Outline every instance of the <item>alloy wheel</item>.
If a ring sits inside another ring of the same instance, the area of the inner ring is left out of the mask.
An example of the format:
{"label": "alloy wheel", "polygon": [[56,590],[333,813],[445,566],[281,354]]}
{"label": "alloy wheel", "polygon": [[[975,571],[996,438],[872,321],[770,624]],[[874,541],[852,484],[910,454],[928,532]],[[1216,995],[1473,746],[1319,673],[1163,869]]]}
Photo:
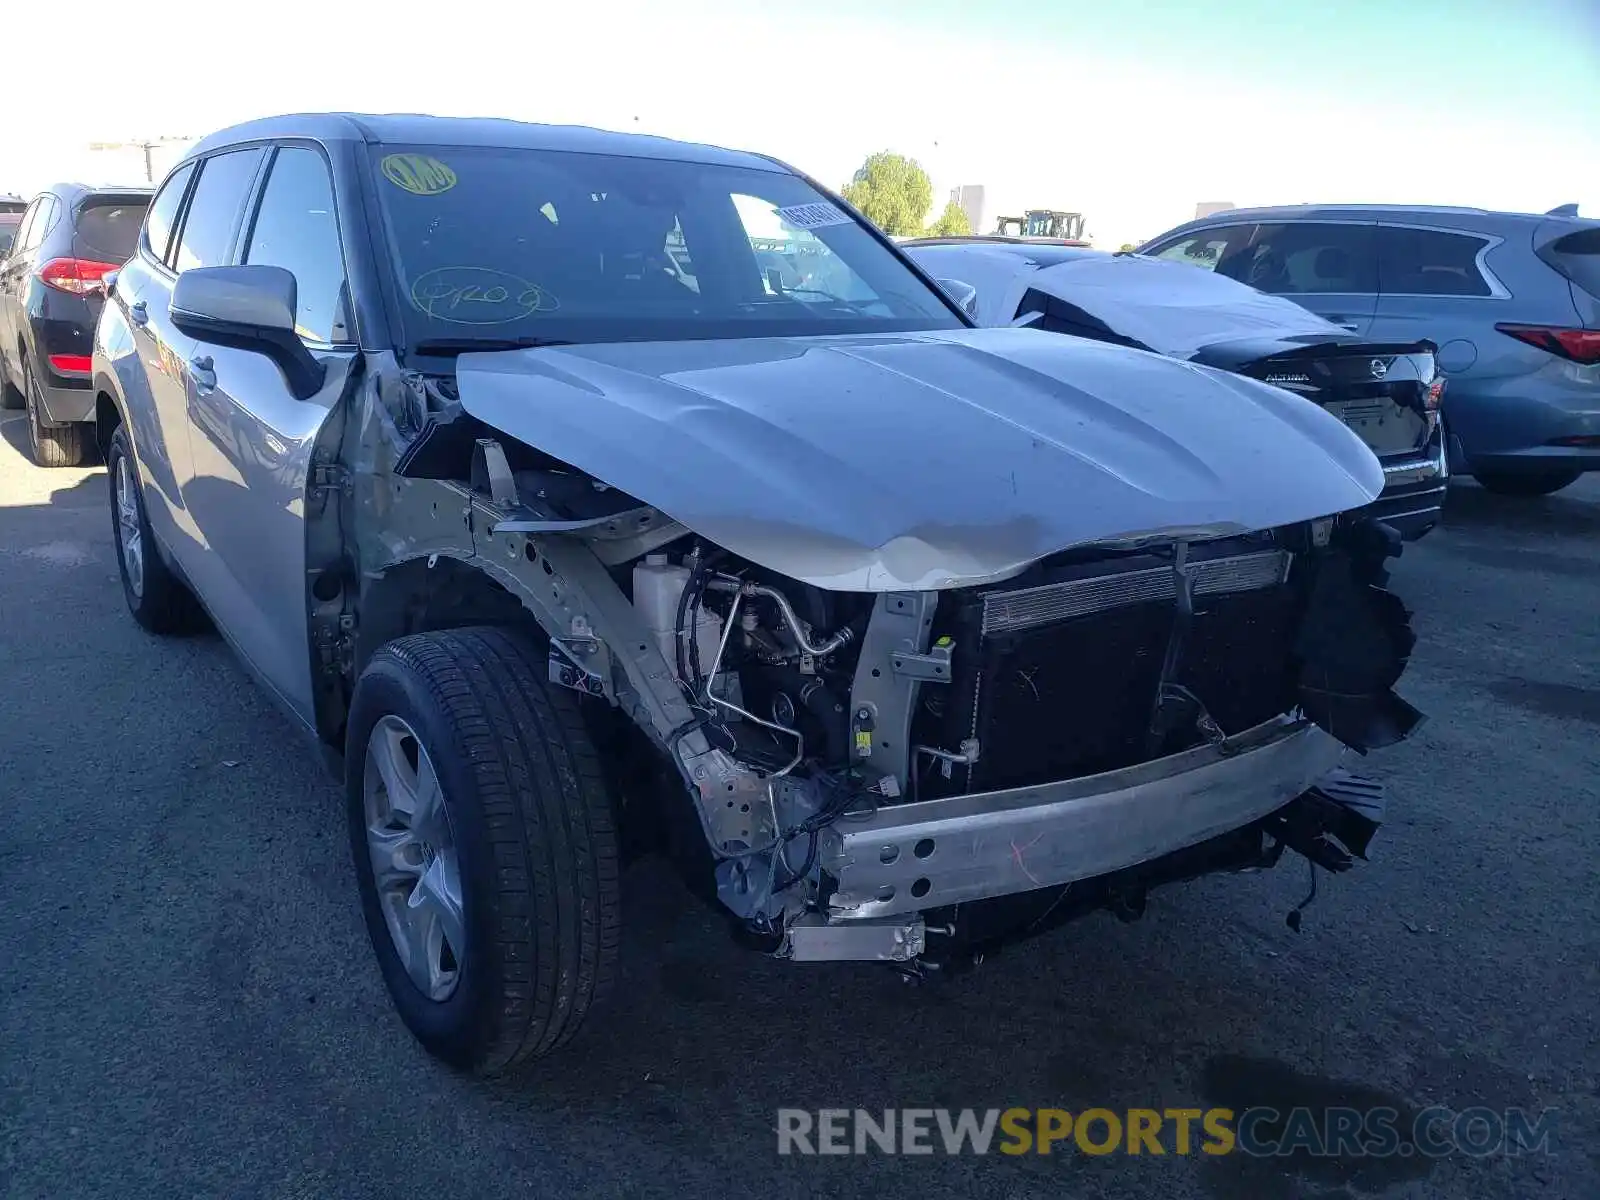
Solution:
{"label": "alloy wheel", "polygon": [[413,984],[428,998],[441,1003],[455,992],[466,947],[460,865],[439,779],[422,741],[404,720],[391,714],[377,721],[368,740],[363,781],[364,811],[368,849],[379,903],[394,947]]}
{"label": "alloy wheel", "polygon": [[116,525],[124,573],[129,590],[136,599],[142,598],[144,581],[142,533],[138,493],[128,458],[124,455],[117,458],[115,479]]}

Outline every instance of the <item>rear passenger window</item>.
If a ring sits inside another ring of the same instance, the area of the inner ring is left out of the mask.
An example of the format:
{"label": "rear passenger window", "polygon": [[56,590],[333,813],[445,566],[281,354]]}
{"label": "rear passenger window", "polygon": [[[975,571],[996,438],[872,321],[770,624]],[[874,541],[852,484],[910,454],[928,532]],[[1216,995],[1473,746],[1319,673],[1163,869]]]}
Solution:
{"label": "rear passenger window", "polygon": [[84,204],[78,213],[74,250],[78,257],[114,263],[125,263],[132,255],[137,243],[137,236],[146,212],[146,202],[142,200],[95,199]]}
{"label": "rear passenger window", "polygon": [[226,265],[229,260],[233,235],[263,154],[260,148],[218,154],[204,160],[200,167],[200,175],[179,238],[175,269],[179,272],[200,267]]}
{"label": "rear passenger window", "polygon": [[1257,225],[1247,244],[1230,244],[1216,268],[1219,273],[1272,294],[1372,294],[1378,290],[1370,225],[1288,221],[1288,223]]}
{"label": "rear passenger window", "polygon": [[1490,296],[1492,292],[1477,265],[1477,257],[1486,243],[1480,238],[1469,235],[1421,229],[1385,226],[1378,231],[1381,290],[1387,294],[1455,296]]}
{"label": "rear passenger window", "polygon": [[302,338],[325,343],[339,343],[351,340],[346,313],[345,276],[331,181],[322,155],[306,148],[281,148],[273,160],[244,262],[284,267],[295,276],[297,287],[296,327]]}
{"label": "rear passenger window", "polygon": [[1539,248],[1537,252],[1541,258],[1594,298],[1600,299],[1600,225],[1571,233]]}
{"label": "rear passenger window", "polygon": [[167,262],[172,231],[184,192],[194,168],[191,162],[180,167],[169,176],[149,208],[145,226],[146,249],[159,261]]}

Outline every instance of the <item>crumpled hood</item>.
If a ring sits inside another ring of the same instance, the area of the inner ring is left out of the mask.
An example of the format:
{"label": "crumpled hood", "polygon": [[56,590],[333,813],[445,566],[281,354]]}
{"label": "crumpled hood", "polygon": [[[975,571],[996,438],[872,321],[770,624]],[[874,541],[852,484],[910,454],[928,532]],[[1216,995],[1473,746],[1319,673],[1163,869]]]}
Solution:
{"label": "crumpled hood", "polygon": [[1207,269],[1147,256],[1078,250],[1058,261],[1030,254],[1025,246],[978,243],[908,245],[907,253],[933,276],[960,280],[977,289],[980,323],[1009,327],[1030,288],[1052,296],[1142,347],[1176,358],[1192,359],[1205,347],[1220,342],[1277,339],[1293,344],[1360,342],[1359,337],[1284,297],[1271,295]]}
{"label": "crumpled hood", "polygon": [[1377,498],[1384,482],[1380,466],[1358,437],[1317,406],[1279,388],[1137,351],[1024,329],[963,329],[934,333],[601,344],[461,355],[456,368],[460,402],[470,415],[652,505],[723,548],[792,578],[843,591],[921,590],[1005,579],[1045,555],[1077,545],[1161,536],[1226,536],[1350,510]]}
{"label": "crumpled hood", "polygon": [[1102,320],[1106,326],[1150,349],[1173,357],[1190,358],[1211,343],[1249,338],[1275,338],[1304,342],[1355,343],[1359,337],[1288,299],[1263,292],[1212,271],[1147,257],[1104,255],[1067,262],[1038,271],[1032,284]]}

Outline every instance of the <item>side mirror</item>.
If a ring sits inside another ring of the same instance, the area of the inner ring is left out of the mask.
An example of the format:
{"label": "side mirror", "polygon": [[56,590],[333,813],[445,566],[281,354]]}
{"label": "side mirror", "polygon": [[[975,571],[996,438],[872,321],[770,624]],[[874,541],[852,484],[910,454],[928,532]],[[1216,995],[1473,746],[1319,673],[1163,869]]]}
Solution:
{"label": "side mirror", "polygon": [[293,274],[282,267],[260,265],[192,268],[178,275],[170,307],[171,320],[180,331],[203,342],[262,353],[276,364],[295,399],[306,400],[320,389],[326,371],[305,346],[295,329],[297,286]]}
{"label": "side mirror", "polygon": [[935,280],[972,320],[978,320],[978,292],[972,285],[960,280],[942,278]]}

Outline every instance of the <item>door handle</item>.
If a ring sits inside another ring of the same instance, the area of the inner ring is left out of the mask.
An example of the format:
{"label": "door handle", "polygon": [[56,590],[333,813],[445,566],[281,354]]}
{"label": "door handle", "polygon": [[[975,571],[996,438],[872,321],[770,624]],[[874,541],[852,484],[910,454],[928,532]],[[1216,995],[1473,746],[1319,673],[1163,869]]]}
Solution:
{"label": "door handle", "polygon": [[147,303],[143,300],[137,300],[129,306],[129,315],[132,322],[136,325],[142,327],[147,325],[149,321]]}
{"label": "door handle", "polygon": [[216,381],[213,359],[208,355],[195,355],[189,361],[190,374],[194,381],[196,392],[202,395],[215,391]]}

